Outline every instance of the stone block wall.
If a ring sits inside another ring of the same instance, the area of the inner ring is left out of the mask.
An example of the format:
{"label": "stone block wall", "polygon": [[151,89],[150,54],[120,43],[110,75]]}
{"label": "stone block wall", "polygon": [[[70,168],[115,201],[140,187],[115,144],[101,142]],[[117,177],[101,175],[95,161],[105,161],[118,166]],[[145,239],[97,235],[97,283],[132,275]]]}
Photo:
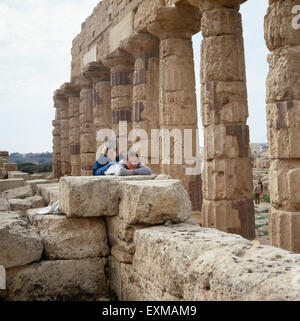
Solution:
{"label": "stone block wall", "polygon": [[122,178],[114,177],[71,177],[61,178],[59,196],[62,215],[36,215],[32,209],[25,212],[0,212],[0,241],[2,248],[0,255],[0,266],[4,266],[6,271],[6,290],[0,292],[1,297],[5,300],[49,300],[53,301],[70,300],[98,300],[114,292],[120,300],[197,300],[201,301],[226,300],[300,300],[300,291],[298,282],[300,267],[300,256],[271,246],[262,246],[247,240],[238,235],[221,232],[215,229],[201,228],[196,221],[189,218],[191,214],[191,204],[187,192],[179,180],[163,179],[155,176]]}

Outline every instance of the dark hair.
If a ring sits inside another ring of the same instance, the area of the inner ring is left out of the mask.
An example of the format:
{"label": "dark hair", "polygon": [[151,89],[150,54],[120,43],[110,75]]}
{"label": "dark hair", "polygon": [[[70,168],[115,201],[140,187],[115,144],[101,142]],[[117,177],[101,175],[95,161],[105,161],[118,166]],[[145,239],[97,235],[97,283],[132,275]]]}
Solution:
{"label": "dark hair", "polygon": [[130,157],[134,157],[139,158],[138,154],[136,152],[132,151],[128,153],[127,156],[128,160]]}

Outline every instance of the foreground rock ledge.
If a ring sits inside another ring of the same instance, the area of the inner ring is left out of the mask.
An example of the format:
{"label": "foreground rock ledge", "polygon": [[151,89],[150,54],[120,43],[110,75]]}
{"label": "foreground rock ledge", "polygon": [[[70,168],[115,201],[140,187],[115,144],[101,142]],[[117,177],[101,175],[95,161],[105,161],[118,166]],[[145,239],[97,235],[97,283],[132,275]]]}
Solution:
{"label": "foreground rock ledge", "polygon": [[113,286],[120,300],[195,300],[199,301],[228,300],[300,300],[300,288],[298,279],[300,268],[300,256],[271,246],[259,246],[237,235],[224,233],[213,229],[208,229],[185,224],[178,224],[170,226],[151,227],[136,231],[135,236],[136,251],[131,265],[121,263],[112,258],[110,260],[111,277]]}

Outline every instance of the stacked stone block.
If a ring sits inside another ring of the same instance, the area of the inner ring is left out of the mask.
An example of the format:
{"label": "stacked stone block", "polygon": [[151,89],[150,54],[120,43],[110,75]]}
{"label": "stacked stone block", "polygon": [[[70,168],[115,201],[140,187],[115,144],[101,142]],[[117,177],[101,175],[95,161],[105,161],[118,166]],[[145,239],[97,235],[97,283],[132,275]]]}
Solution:
{"label": "stacked stone block", "polygon": [[[123,45],[134,57],[135,61],[133,79],[133,96],[132,117],[134,136],[130,138],[135,146],[135,149],[141,157],[141,160],[151,168],[153,173],[160,173],[159,156],[156,160],[152,158],[150,153],[152,144],[152,134],[151,130],[155,129],[159,129],[159,39],[148,33],[135,33],[130,38],[125,41]],[[138,130],[143,129],[147,133],[147,138]]]}
{"label": "stacked stone block", "polygon": [[[58,151],[59,147],[59,141],[60,143],[60,158],[55,158],[55,162],[54,166],[57,166],[57,173],[60,174],[55,177],[67,175],[70,175],[71,171],[70,161],[69,140],[69,105],[67,96],[64,94],[63,90],[60,89],[55,92],[54,97],[54,104],[57,111],[56,115],[57,119],[60,123],[59,134],[55,140],[54,138],[54,143],[56,147],[56,153],[54,157],[59,157]],[[61,162],[61,169],[58,167]],[[55,131],[55,134],[58,134],[58,132]]]}
{"label": "stacked stone block", "polygon": [[[201,189],[198,183],[202,180],[200,175],[187,175],[186,170],[186,164],[193,162],[196,155],[198,141],[196,140],[197,120],[197,113],[195,89],[195,79],[192,41],[191,36],[200,30],[200,12],[195,7],[180,5],[175,7],[165,8],[160,8],[156,17],[147,27],[148,31],[160,39],[159,52],[160,63],[159,64],[159,78],[160,82],[159,95],[159,123],[162,134],[161,141],[162,149],[171,147],[170,156],[170,162],[164,158],[162,151],[160,154],[160,172],[168,175],[173,178],[180,178],[193,200],[193,210],[200,210],[202,202]],[[181,152],[182,162],[176,155],[174,148],[176,142],[173,136],[170,143],[166,143],[164,130],[168,130],[171,135],[173,130],[180,132],[183,141],[186,128],[191,130],[193,142],[189,146],[190,158],[184,158],[185,152],[183,143]]]}
{"label": "stacked stone block", "polygon": [[203,219],[203,226],[216,228],[231,233],[239,234],[246,238],[251,239],[255,238],[254,223],[254,212],[252,196],[252,164],[249,153],[249,129],[247,123],[248,112],[244,50],[241,16],[235,2],[224,7],[217,1],[202,1],[200,7],[203,12],[201,29],[204,38],[201,51],[201,99],[205,141],[203,183],[203,189],[204,199],[202,211]]}
{"label": "stacked stone block", "polygon": [[292,10],[295,5],[300,5],[300,1],[285,0],[287,1],[269,1],[269,6],[265,21],[265,39],[268,48],[271,52],[268,57],[270,69],[267,80],[267,116],[269,151],[269,158],[271,159],[269,183],[270,195],[272,208],[269,217],[269,236],[272,245],[295,252],[300,253],[300,196],[298,187],[300,175],[300,151],[299,146],[300,133],[299,129],[300,113],[300,91],[299,87],[300,75],[300,32],[292,25],[293,15]]}
{"label": "stacked stone block", "polygon": [[[128,143],[127,144],[128,134],[132,128],[132,92],[134,61],[133,57],[126,51],[122,49],[117,49],[103,58],[102,62],[106,67],[110,68],[111,76],[111,106],[112,124],[112,128],[116,136],[119,140],[119,144],[123,149],[119,151],[126,154],[130,147]],[[124,129],[120,131],[120,122]],[[127,133],[126,130],[126,125],[127,127]]]}

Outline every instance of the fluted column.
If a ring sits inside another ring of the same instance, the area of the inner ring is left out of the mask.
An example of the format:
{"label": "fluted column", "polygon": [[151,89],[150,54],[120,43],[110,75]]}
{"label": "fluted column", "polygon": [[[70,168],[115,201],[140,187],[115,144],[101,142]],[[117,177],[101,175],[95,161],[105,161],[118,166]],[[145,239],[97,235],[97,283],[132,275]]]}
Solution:
{"label": "fluted column", "polygon": [[[200,30],[200,14],[198,8],[187,6],[177,6],[170,8],[162,8],[155,19],[148,27],[148,31],[154,35],[160,38],[159,53],[160,58],[159,69],[159,124],[162,135],[163,149],[170,147],[170,162],[164,160],[164,156],[160,161],[160,168],[161,172],[167,174],[173,178],[177,178],[181,179],[184,185],[189,192],[193,205],[193,210],[201,210],[201,175],[187,175],[186,170],[187,164],[193,161],[192,155],[196,157],[196,147],[197,113],[194,66],[192,40],[192,35]],[[191,159],[184,158],[184,136],[187,129],[192,130],[192,142],[189,149]],[[171,135],[177,131],[181,137],[182,143],[182,147],[178,147],[178,141],[171,139],[169,147],[166,143],[164,131],[167,131]],[[182,163],[178,164],[175,160],[176,153],[173,148],[179,149],[182,156]]]}
{"label": "fluted column", "polygon": [[110,74],[110,70],[101,63],[97,62],[98,63],[91,63],[85,68],[83,72],[85,76],[89,78],[92,82],[93,111],[93,119],[94,139],[96,148],[95,151],[95,155],[93,155],[93,162],[97,159],[102,151],[103,150],[99,150],[101,143],[103,143],[97,135],[98,131],[102,129],[112,129],[111,104],[111,91]]}
{"label": "fluted column", "polygon": [[[107,67],[110,68],[111,74],[111,106],[112,124],[112,128],[115,134],[119,139],[119,144],[122,146],[120,152],[126,153],[129,147],[127,143],[128,133],[132,128],[132,95],[133,73],[134,58],[129,53],[122,49],[117,49],[102,59],[102,63]],[[127,135],[119,131],[119,122],[127,122]]]}
{"label": "fluted column", "polygon": [[95,132],[93,120],[93,88],[92,81],[84,71],[80,78],[79,84],[81,89],[80,94],[80,149],[81,171],[81,176],[92,176],[92,170],[95,163],[96,155],[96,145]]}
{"label": "fluted column", "polygon": [[56,108],[59,108],[60,128],[60,144],[61,166],[61,171],[60,176],[66,176],[70,175],[70,163],[69,140],[69,106],[68,97],[66,96],[64,91],[60,89],[55,92],[55,104]]}
{"label": "fluted column", "polygon": [[62,175],[61,153],[61,123],[60,106],[61,108],[60,100],[60,96],[62,96],[62,93],[58,90],[56,91],[55,91],[53,99],[54,99],[54,106],[56,110],[55,113],[55,120],[53,120],[52,124],[54,128],[52,134],[53,132],[53,156],[52,167],[53,177],[56,178],[60,178]]}
{"label": "fluted column", "polygon": [[294,5],[300,5],[300,1],[288,0],[269,1],[269,6],[265,21],[265,37],[268,48],[271,52],[268,58],[270,69],[267,81],[267,113],[269,156],[271,160],[269,179],[269,185],[271,204],[271,209],[269,215],[269,237],[272,245],[291,251],[300,253],[300,194],[299,190],[300,174],[300,150],[299,146],[300,138],[300,42],[300,31],[293,22],[296,15],[292,13]]}
{"label": "fluted column", "polygon": [[[125,49],[133,55],[135,61],[133,79],[133,95],[132,116],[133,128],[135,131],[133,139],[135,139],[133,142],[138,150],[141,159],[151,168],[153,173],[160,173],[159,158],[156,165],[151,163],[151,129],[159,129],[159,39],[148,33],[135,33],[123,43]],[[147,138],[139,132],[140,129],[144,130],[147,135]]]}
{"label": "fluted column", "polygon": [[204,197],[202,212],[203,220],[203,226],[216,228],[223,231],[241,235],[246,238],[255,239],[254,210],[252,195],[253,191],[252,164],[249,153],[249,129],[247,125],[248,110],[242,21],[239,9],[238,1],[227,1],[226,6],[217,0],[202,0],[200,7],[203,14],[201,28],[203,38],[201,52],[201,91],[202,119],[204,127],[205,148],[204,155],[203,189]]}
{"label": "fluted column", "polygon": [[80,112],[79,114],[80,94],[80,87],[73,82],[71,83],[66,83],[61,87],[68,99],[69,107],[69,150],[70,154],[71,176],[80,176],[81,174],[80,146],[80,129],[79,118]]}

